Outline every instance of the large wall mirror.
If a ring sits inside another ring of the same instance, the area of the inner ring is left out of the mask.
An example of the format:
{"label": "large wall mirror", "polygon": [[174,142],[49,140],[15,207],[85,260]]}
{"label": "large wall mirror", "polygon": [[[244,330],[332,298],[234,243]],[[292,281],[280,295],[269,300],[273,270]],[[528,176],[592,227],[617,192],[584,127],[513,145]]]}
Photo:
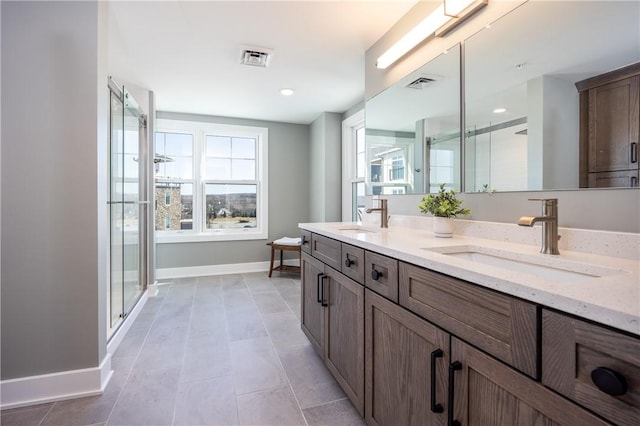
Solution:
{"label": "large wall mirror", "polygon": [[[638,137],[637,76],[635,86],[618,87],[601,97],[583,102],[583,128],[581,122],[579,83],[602,78],[613,71],[640,62],[640,3],[632,1],[565,1],[559,2],[529,1],[465,41],[465,192],[492,191],[515,191],[571,189],[587,186],[633,186],[633,178],[613,180],[605,165],[600,170],[583,170],[583,174],[595,171],[596,183],[581,182],[581,156],[580,141],[583,137],[583,151],[589,151],[589,126],[584,117],[600,104],[607,114],[625,115],[621,122],[613,125],[617,130],[600,128],[611,138],[611,132],[635,132],[635,143]],[[628,147],[617,147],[624,162],[633,155],[634,135],[626,135]],[[638,167],[637,163],[610,167],[618,177],[623,170],[635,168],[636,186]],[[596,163],[596,158],[587,159],[589,152],[583,152],[583,161]],[[597,151],[609,150],[600,143]],[[609,153],[605,153],[607,163],[612,163]]]}
{"label": "large wall mirror", "polygon": [[460,139],[460,45],[458,44],[381,93],[367,101],[365,106],[366,150],[365,156],[366,172],[366,195],[378,195],[424,193],[432,191],[442,183],[457,190],[461,188],[460,175],[461,158]]}
{"label": "large wall mirror", "polygon": [[[574,189],[582,187],[619,187],[638,186],[638,139],[640,117],[638,104],[640,80],[640,1],[528,1],[464,41],[464,50],[457,45],[365,103],[367,195],[435,192],[442,182],[448,187],[466,192]],[[592,85],[604,83],[621,68],[632,68],[628,82],[610,86],[596,97]],[[464,56],[464,91],[465,107],[464,141],[460,140],[460,51]],[[622,140],[616,147],[592,142],[595,137],[614,138]],[[595,128],[594,110],[600,123],[606,119],[611,124]]]}

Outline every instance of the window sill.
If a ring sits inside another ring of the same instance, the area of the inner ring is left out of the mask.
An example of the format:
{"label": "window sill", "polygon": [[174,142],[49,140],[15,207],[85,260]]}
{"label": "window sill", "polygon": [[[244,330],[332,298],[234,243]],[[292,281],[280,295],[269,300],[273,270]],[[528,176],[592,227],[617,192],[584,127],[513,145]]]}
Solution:
{"label": "window sill", "polygon": [[268,240],[268,236],[267,232],[248,231],[242,232],[234,232],[211,231],[200,233],[184,232],[173,232],[170,234],[160,235],[156,232],[156,243],[160,244],[171,243],[209,242],[228,241]]}

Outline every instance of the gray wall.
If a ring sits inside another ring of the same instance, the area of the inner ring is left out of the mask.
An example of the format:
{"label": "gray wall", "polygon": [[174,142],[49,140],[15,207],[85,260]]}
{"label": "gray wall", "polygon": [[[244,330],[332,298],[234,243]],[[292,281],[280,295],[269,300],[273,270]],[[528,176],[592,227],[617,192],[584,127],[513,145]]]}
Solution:
{"label": "gray wall", "polygon": [[341,220],[341,186],[342,166],[341,162],[342,114],[324,112],[312,122],[310,134],[310,155],[309,159],[310,181],[309,191],[312,195],[310,201],[310,222],[329,222]]}
{"label": "gray wall", "polygon": [[2,271],[1,308],[2,337],[1,354],[1,378],[8,379],[98,366],[105,354],[106,342],[106,255],[107,239],[106,204],[106,140],[108,133],[108,96],[104,38],[105,8],[97,2],[3,2],[1,6],[2,105],[1,250]]}
{"label": "gray wall", "polygon": [[[309,172],[306,159],[309,158],[309,126],[305,125],[179,113],[158,111],[156,118],[162,119],[190,120],[226,124],[256,126],[268,128],[268,153],[269,239],[273,240],[284,236],[295,236],[299,234],[297,223],[309,221]],[[243,263],[265,261],[269,259],[270,253],[265,240],[240,241],[179,243],[167,243],[157,244],[156,251],[157,268],[166,268]]]}

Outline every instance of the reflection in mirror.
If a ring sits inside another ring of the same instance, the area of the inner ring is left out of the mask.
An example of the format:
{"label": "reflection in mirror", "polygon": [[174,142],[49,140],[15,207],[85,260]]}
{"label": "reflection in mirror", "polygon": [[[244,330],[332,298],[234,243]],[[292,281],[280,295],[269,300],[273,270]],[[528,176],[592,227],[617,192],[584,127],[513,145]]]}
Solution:
{"label": "reflection in mirror", "polygon": [[[526,3],[465,41],[465,192],[569,189],[584,186],[585,175],[609,170],[592,170],[585,154],[595,142],[589,132],[589,112],[592,107],[584,94],[580,94],[576,86],[585,80],[640,61],[640,3],[625,1],[539,1]],[[625,108],[628,119],[609,127],[629,130],[627,145],[638,138],[638,118],[629,113],[633,106]],[[614,95],[637,105],[637,79],[634,87]],[[612,166],[611,170],[633,169],[637,180],[638,164]],[[598,139],[598,151],[604,144]],[[624,159],[629,158],[625,146]]]}
{"label": "reflection in mirror", "polygon": [[460,190],[460,45],[456,45],[365,103],[366,151],[366,191],[368,195],[380,195],[437,192],[441,183],[452,189]]}

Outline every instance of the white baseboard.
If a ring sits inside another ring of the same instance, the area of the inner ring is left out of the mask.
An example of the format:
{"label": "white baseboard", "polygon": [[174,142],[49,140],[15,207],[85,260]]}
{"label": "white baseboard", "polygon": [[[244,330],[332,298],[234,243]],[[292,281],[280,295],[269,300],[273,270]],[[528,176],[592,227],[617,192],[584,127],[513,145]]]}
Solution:
{"label": "white baseboard", "polygon": [[157,280],[152,284],[147,285],[147,289],[148,297],[153,297],[157,296],[159,290],[158,287],[159,284]]}
{"label": "white baseboard", "polygon": [[0,409],[7,409],[82,397],[102,394],[113,373],[111,366],[111,357],[118,347],[149,298],[158,293],[157,282],[148,287],[120,327],[107,343],[107,354],[99,367],[61,372],[1,381],[0,386]]}
{"label": "white baseboard", "polygon": [[[156,270],[156,278],[160,280],[179,278],[186,278],[204,276],[234,274],[269,271],[270,261],[258,262],[217,265],[206,265],[190,267],[164,268]],[[289,259],[284,261],[284,265],[299,266],[299,259]],[[275,261],[274,266],[279,265],[279,261]]]}
{"label": "white baseboard", "polygon": [[102,394],[113,373],[111,366],[111,355],[107,353],[100,366],[96,367],[14,379],[0,381],[0,410],[33,405],[69,399]]}

